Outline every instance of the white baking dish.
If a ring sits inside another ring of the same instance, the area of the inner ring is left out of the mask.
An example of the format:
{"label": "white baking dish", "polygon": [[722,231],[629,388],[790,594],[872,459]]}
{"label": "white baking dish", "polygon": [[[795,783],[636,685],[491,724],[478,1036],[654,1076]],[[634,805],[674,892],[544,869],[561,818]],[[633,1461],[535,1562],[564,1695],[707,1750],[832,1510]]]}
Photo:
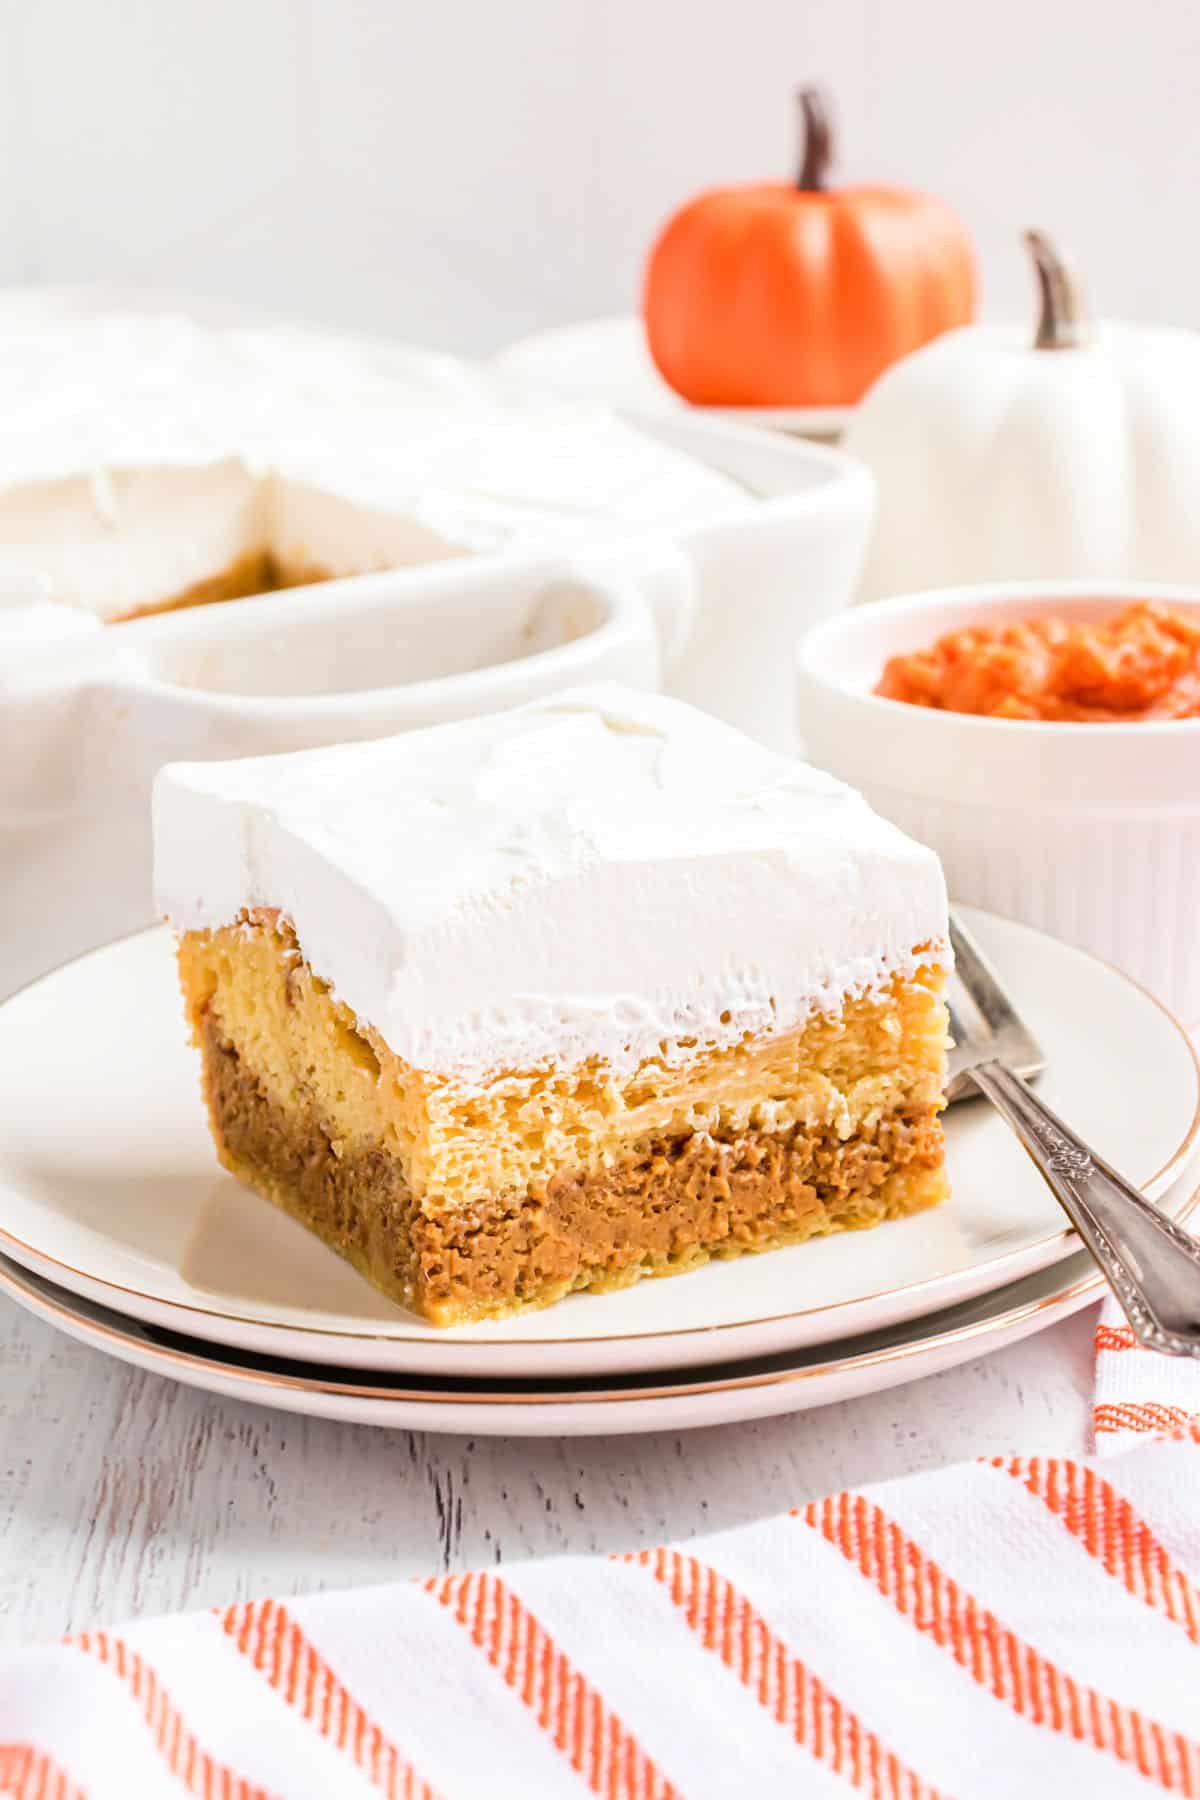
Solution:
{"label": "white baking dish", "polygon": [[803,631],[847,604],[857,584],[875,512],[875,485],[866,468],[837,450],[763,430],[687,415],[665,417],[625,414],[627,421],[666,445],[689,454],[730,477],[748,490],[746,511],[680,534],[696,574],[692,614],[681,645],[664,645],[664,690],[703,707],[780,750],[795,748],[794,681],[796,646]]}
{"label": "white baking dish", "polygon": [[720,469],[747,489],[745,512],[690,529],[674,543],[651,537],[621,538],[566,556],[480,555],[155,616],[115,626],[5,670],[0,677],[0,852],[5,898],[0,954],[0,993],[70,956],[150,922],[148,796],[154,773],[165,761],[263,754],[380,735],[520,703],[566,686],[601,679],[669,688],[776,744],[792,741],[794,645],[804,626],[847,603],[858,574],[874,507],[871,478],[839,453],[758,432],[685,419],[637,422],[640,428]]}
{"label": "white baking dish", "polygon": [[0,687],[0,834],[3,850],[6,930],[0,955],[0,989],[7,991],[45,968],[152,921],[149,794],[162,763],[267,754],[378,736],[518,704],[578,683],[609,679],[653,687],[660,667],[653,618],[636,574],[597,576],[563,560],[494,557],[380,575],[163,615],[105,630],[78,648],[34,660]]}

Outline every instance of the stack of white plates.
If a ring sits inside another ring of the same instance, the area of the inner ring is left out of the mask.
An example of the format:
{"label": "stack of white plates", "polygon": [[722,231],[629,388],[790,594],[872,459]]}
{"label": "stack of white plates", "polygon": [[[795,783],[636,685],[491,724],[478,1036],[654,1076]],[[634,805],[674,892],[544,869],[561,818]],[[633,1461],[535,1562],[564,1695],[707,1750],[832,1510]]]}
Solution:
{"label": "stack of white plates", "polygon": [[[386,1426],[496,1435],[559,1435],[677,1429],[804,1409],[933,1373],[1029,1334],[1099,1296],[1100,1280],[1008,1129],[978,1101],[955,1106],[946,1117],[953,1200],[930,1214],[601,1296],[577,1295],[547,1311],[478,1326],[436,1331],[382,1298],[308,1234],[218,1170],[207,1133],[193,1052],[186,1044],[169,935],[152,930],[93,953],[42,979],[0,1006],[0,1289],[71,1336],[132,1364],[216,1393],[299,1412]],[[1043,1095],[1111,1161],[1180,1219],[1193,1206],[1200,1078],[1189,1038],[1160,1005],[1118,972],[1023,926],[965,912],[1049,1055]]]}

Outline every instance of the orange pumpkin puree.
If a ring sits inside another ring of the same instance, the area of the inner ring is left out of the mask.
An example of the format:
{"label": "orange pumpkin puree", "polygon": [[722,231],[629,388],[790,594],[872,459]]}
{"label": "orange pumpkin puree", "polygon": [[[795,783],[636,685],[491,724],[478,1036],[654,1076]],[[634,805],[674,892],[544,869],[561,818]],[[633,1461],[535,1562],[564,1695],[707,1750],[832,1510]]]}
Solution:
{"label": "orange pumpkin puree", "polygon": [[965,629],[942,636],[930,649],[890,658],[875,689],[877,695],[929,708],[1004,719],[1088,722],[1167,720],[1200,717],[1200,613],[1191,615],[1141,601],[1108,620],[1084,624],[1053,616]]}

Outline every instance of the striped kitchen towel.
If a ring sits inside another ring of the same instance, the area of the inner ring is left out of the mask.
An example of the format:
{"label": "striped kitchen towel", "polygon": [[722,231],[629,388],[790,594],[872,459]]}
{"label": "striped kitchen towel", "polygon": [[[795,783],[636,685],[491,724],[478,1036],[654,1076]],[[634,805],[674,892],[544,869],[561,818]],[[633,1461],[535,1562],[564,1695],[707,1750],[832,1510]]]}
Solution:
{"label": "striped kitchen towel", "polygon": [[1123,1449],[1147,1437],[1171,1434],[1195,1437],[1200,1431],[1200,1365],[1183,1359],[1168,1359],[1142,1349],[1113,1301],[1106,1303],[1096,1334],[1097,1366],[1093,1418],[1097,1452],[1101,1454]]}
{"label": "striped kitchen towel", "polygon": [[1011,1456],[838,1494],[784,1516],[695,1541],[611,1558],[561,1559],[131,1625],[0,1658],[0,1794],[31,1800],[267,1799],[535,1800],[594,1794],[610,1800],[724,1800],[728,1796],[986,1797],[1200,1795],[1200,1365],[1172,1364],[1134,1347],[1111,1308],[1098,1328],[1097,1444],[1104,1458]]}

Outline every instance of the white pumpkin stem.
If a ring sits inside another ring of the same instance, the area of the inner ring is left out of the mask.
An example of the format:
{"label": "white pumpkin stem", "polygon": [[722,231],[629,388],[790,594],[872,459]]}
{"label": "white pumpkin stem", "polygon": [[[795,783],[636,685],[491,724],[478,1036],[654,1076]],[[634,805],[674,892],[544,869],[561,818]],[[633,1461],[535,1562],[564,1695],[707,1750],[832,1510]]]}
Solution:
{"label": "white pumpkin stem", "polygon": [[802,191],[817,192],[826,189],[828,173],[833,159],[833,133],[828,103],[820,87],[809,85],[796,91],[800,116],[801,158],[796,185]]}
{"label": "white pumpkin stem", "polygon": [[1041,231],[1029,230],[1023,234],[1023,242],[1032,255],[1038,284],[1040,309],[1034,344],[1036,350],[1058,350],[1078,348],[1086,344],[1091,336],[1090,324],[1080,288],[1072,268],[1061,256],[1052,241]]}

